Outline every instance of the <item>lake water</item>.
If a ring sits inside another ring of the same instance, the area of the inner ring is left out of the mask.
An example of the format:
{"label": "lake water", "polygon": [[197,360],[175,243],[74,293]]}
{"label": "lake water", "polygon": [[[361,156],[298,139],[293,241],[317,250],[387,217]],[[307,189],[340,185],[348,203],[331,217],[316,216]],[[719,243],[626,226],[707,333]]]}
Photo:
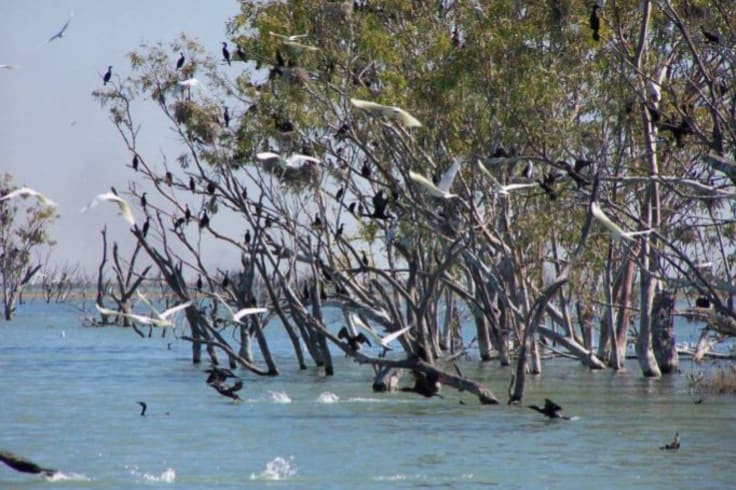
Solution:
{"label": "lake water", "polygon": [[[553,398],[574,421],[551,421],[524,407],[479,405],[473,397],[445,387],[444,398],[428,400],[412,394],[377,394],[371,392],[372,370],[336,355],[336,375],[327,379],[315,369],[300,372],[292,360],[284,334],[273,327],[268,329],[282,376],[264,379],[243,371],[242,403],[227,400],[205,384],[206,373],[189,361],[190,345],[171,336],[142,339],[129,329],[81,327],[78,311],[71,305],[22,304],[16,320],[0,324],[0,450],[8,450],[63,473],[53,481],[15,472],[0,463],[0,489],[70,488],[91,489],[168,488],[193,489],[295,488],[299,489],[530,488],[540,489],[613,488],[736,488],[736,403],[735,396],[710,396],[698,406],[690,399],[684,374],[645,380],[634,363],[624,372],[590,372],[571,360],[546,361],[543,376],[529,381],[525,404],[542,403],[545,397]],[[466,359],[460,363],[466,375],[481,379],[504,401],[509,378],[509,369]],[[671,441],[679,430],[682,446],[678,452],[662,451],[657,447]],[[140,417],[137,400],[148,402],[148,416]],[[684,360],[683,373],[691,368]]]}

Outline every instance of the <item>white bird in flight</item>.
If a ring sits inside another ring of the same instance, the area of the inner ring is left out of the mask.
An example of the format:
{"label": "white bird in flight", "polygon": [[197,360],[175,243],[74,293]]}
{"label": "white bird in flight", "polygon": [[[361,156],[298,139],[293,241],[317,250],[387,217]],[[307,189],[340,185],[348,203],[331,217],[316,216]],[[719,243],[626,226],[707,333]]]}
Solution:
{"label": "white bird in flight", "polygon": [[298,51],[306,50],[311,51],[318,51],[319,48],[301,43],[299,40],[300,39],[307,37],[307,34],[293,35],[285,35],[276,33],[272,31],[268,31],[270,35],[278,38],[283,42],[283,44]]}
{"label": "white bird in flight", "polygon": [[98,303],[96,307],[101,314],[109,316],[121,316],[129,318],[141,324],[162,327],[174,327],[175,325],[173,321],[169,320],[169,317],[182,310],[190,306],[191,302],[189,301],[168,309],[161,313],[157,312],[147,300],[143,300],[149,305],[153,311],[153,316],[149,316],[132,313],[125,313],[101,307]]}
{"label": "white bird in flight", "polygon": [[223,304],[227,311],[229,315],[229,320],[233,322],[242,324],[241,319],[246,316],[256,314],[265,313],[269,311],[267,308],[249,307],[241,309],[236,312],[230,306],[218,293],[214,293],[214,296]]}
{"label": "white bird in flight", "polygon": [[0,196],[0,201],[11,199],[17,197],[36,197],[43,205],[48,206],[56,206],[56,203],[44,195],[37,191],[28,187],[22,187],[11,192],[1,197]]}
{"label": "white bird in flight", "polygon": [[596,201],[591,202],[591,212],[594,217],[600,221],[609,232],[612,239],[616,240],[623,239],[630,241],[635,241],[636,236],[648,234],[654,231],[652,229],[630,232],[626,232],[609,218],[602,210]]}
{"label": "white bird in flight", "polygon": [[418,120],[406,111],[396,106],[390,106],[379,104],[374,102],[351,98],[350,101],[352,105],[371,114],[382,115],[388,118],[393,118],[399,120],[405,127],[421,127],[422,125]]}
{"label": "white bird in flight", "polygon": [[526,183],[515,183],[504,185],[500,184],[480,160],[478,160],[477,163],[480,170],[492,181],[492,189],[495,194],[506,196],[510,195],[510,191],[526,188],[536,187],[539,184],[530,182]]}
{"label": "white bird in flight", "polygon": [[444,199],[449,199],[458,196],[449,192],[449,190],[452,185],[461,165],[461,161],[457,158],[447,171],[443,173],[443,174],[438,185],[436,185],[428,179],[421,175],[412,171],[409,172],[410,178],[416,183],[423,187],[425,191],[436,197]]}
{"label": "white bird in flight", "polygon": [[112,192],[99,194],[87,205],[82,208],[80,212],[84,212],[88,209],[97,205],[101,201],[105,201],[112,202],[118,205],[122,218],[132,226],[136,224],[130,207],[125,200]]}
{"label": "white bird in flight", "polygon": [[356,326],[361,328],[367,332],[380,346],[387,350],[392,350],[390,343],[398,338],[412,328],[412,325],[408,326],[384,336],[379,335],[375,329],[368,325],[355,313],[349,313],[349,323],[351,323],[353,328]]}
{"label": "white bird in flight", "polygon": [[50,38],[49,37],[48,44],[56,39],[60,39],[62,38],[64,33],[69,25],[74,15],[74,14],[73,10],[70,14],[68,19],[59,31]]}
{"label": "white bird in flight", "polygon": [[300,162],[310,162],[318,164],[320,163],[320,159],[306,155],[295,153],[286,158],[285,158],[278,154],[273,152],[260,152],[256,154],[256,158],[261,161],[276,164],[283,168],[289,167],[292,168],[297,168],[301,167]]}

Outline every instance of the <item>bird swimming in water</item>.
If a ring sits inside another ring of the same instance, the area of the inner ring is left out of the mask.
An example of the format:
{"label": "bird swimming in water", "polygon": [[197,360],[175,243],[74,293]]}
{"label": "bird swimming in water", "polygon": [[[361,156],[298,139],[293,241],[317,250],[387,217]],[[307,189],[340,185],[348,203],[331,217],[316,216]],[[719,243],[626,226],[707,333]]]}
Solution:
{"label": "bird swimming in water", "polygon": [[11,468],[19,472],[35,474],[39,474],[45,477],[51,477],[58,472],[55,469],[43,468],[32,462],[26,459],[7,451],[0,451],[0,462],[3,462]]}
{"label": "bird swimming in water", "polygon": [[674,439],[671,443],[665,445],[660,447],[659,449],[662,450],[678,450],[680,447],[680,443],[679,432],[676,432]]}
{"label": "bird swimming in water", "polygon": [[103,85],[107,85],[107,84],[110,80],[112,75],[112,71],[111,71],[113,66],[111,65],[109,65],[107,70],[103,77]]}
{"label": "bird swimming in water", "polygon": [[145,413],[147,409],[147,405],[146,403],[142,401],[140,401],[136,402],[141,406],[141,409],[140,416],[145,416]]}
{"label": "bird swimming in water", "polygon": [[530,405],[528,408],[532,409],[541,413],[551,419],[556,419],[558,418],[566,420],[570,420],[570,417],[562,416],[559,412],[563,409],[558,405],[546,397],[545,402],[543,409],[535,405]]}

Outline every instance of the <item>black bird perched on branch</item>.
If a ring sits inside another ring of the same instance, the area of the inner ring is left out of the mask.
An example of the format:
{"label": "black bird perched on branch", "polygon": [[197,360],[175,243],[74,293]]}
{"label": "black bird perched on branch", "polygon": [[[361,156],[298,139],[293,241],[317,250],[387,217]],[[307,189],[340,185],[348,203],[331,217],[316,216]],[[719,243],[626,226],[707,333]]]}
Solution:
{"label": "black bird perched on branch", "polygon": [[717,34],[706,30],[702,24],[700,27],[703,34],[705,38],[707,43],[714,44],[720,44],[720,36]]}
{"label": "black bird perched on branch", "polygon": [[344,325],[338,333],[338,338],[343,339],[347,342],[350,348],[353,352],[357,352],[360,348],[362,344],[367,344],[371,347],[371,344],[369,340],[362,332],[351,336],[347,329]]}
{"label": "black bird perched on branch", "polygon": [[370,178],[371,174],[371,170],[369,165],[367,161],[365,161],[362,166],[361,169],[361,176],[365,178]]}
{"label": "black bird perched on branch", "polygon": [[557,174],[553,172],[545,175],[543,179],[539,180],[538,178],[537,182],[543,190],[548,196],[552,200],[556,200],[558,196],[556,192],[553,187],[556,182],[557,178]]}
{"label": "black bird perched on branch", "polygon": [[194,178],[190,176],[189,181],[189,189],[191,192],[195,192],[196,187]]}
{"label": "black bird perched on branch", "polygon": [[227,106],[225,106],[223,112],[223,118],[225,127],[229,127],[229,125],[231,118],[229,112],[229,110]]}
{"label": "black bird perched on branch", "polygon": [[373,212],[370,217],[376,219],[388,219],[389,217],[386,213],[386,208],[389,201],[384,191],[380,190],[373,196],[372,201],[374,208]]}
{"label": "black bird perched on branch", "polygon": [[142,224],[142,229],[141,231],[144,238],[146,237],[150,227],[150,217],[147,217],[143,225]]}
{"label": "black bird perched on branch", "polygon": [[560,419],[570,420],[570,418],[563,416],[559,413],[562,409],[561,407],[549,399],[545,399],[545,404],[543,408],[538,407],[537,405],[530,405],[528,408],[535,410],[551,419],[562,418]]}
{"label": "black bird perched on branch", "polygon": [[600,40],[599,29],[600,31],[600,19],[598,15],[599,4],[595,3],[589,18],[589,24],[592,31],[593,31],[592,36],[593,40],[598,41]]}
{"label": "black bird perched on branch", "polygon": [[660,447],[659,449],[662,450],[677,450],[681,447],[680,446],[679,432],[676,432],[674,439],[671,443],[665,445]]}
{"label": "black bird perched on branch", "polygon": [[183,52],[181,52],[180,55],[179,59],[177,61],[176,66],[176,70],[178,70],[182,68],[185,62],[185,56]]}
{"label": "black bird perched on branch", "polygon": [[43,468],[28,460],[7,451],[0,451],[0,461],[4,463],[14,470],[21,472],[35,474],[41,474],[42,476],[49,477],[54,475],[58,471],[53,469]]}
{"label": "black bird perched on branch", "polygon": [[231,66],[231,58],[230,53],[227,46],[227,42],[222,42],[222,53],[223,57],[229,66],[230,64]]}
{"label": "black bird perched on branch", "polygon": [[132,160],[131,167],[132,165],[133,170],[137,172],[138,170],[139,163],[139,159],[137,154],[135,154]]}
{"label": "black bird perched on branch", "polygon": [[140,401],[136,402],[141,406],[141,409],[140,416],[145,416],[145,413],[147,409],[147,405],[146,403],[142,401]]}
{"label": "black bird perched on branch", "polygon": [[143,207],[144,211],[147,205],[146,192],[143,192],[143,193],[140,198],[140,202],[142,209]]}
{"label": "black bird perched on branch", "polygon": [[196,286],[198,292],[201,292],[203,285],[201,275],[198,275]]}
{"label": "black bird perched on branch", "polygon": [[209,221],[210,223],[209,217],[206,211],[203,211],[203,213],[199,220],[199,226],[200,230],[209,226]]}
{"label": "black bird perched on branch", "polygon": [[699,308],[703,308],[707,309],[711,307],[711,303],[709,299],[705,297],[699,297],[696,299],[695,306]]}
{"label": "black bird perched on branch", "polygon": [[242,48],[239,44],[236,44],[236,53],[240,59],[241,61],[245,62],[247,58],[246,59],[246,55]]}
{"label": "black bird perched on branch", "polygon": [[112,73],[111,71],[113,66],[111,65],[109,65],[106,73],[104,74],[103,79],[103,85],[106,85],[110,80],[111,79]]}

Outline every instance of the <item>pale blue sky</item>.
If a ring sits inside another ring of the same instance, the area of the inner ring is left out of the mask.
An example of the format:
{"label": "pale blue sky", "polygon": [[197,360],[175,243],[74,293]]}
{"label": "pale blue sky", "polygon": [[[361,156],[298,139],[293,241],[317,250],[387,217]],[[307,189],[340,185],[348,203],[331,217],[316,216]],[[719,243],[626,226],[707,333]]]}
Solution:
{"label": "pale blue sky", "polygon": [[[0,70],[0,173],[8,172],[13,175],[17,185],[27,185],[44,193],[59,203],[60,218],[51,233],[58,242],[52,257],[58,262],[80,263],[93,273],[101,255],[100,229],[107,223],[111,238],[130,240],[126,225],[117,215],[113,206],[102,205],[83,214],[78,211],[95,195],[107,191],[112,184],[121,190],[126,189],[132,174],[126,167],[131,158],[106,112],[91,97],[91,92],[103,86],[100,76],[112,64],[114,74],[126,75],[128,71],[127,53],[143,43],[167,43],[183,32],[200,42],[217,56],[225,36],[225,22],[239,10],[237,0],[131,0],[124,2],[101,0],[1,0],[0,5],[0,64],[20,65],[17,70]],[[144,124],[142,149],[153,155],[175,148],[174,138],[163,124],[147,123],[145,111],[138,120]],[[48,44],[47,40],[62,27],[71,10],[74,16],[63,38]],[[155,104],[149,104],[146,110],[156,111]],[[178,57],[178,53],[172,53],[172,61]]]}

